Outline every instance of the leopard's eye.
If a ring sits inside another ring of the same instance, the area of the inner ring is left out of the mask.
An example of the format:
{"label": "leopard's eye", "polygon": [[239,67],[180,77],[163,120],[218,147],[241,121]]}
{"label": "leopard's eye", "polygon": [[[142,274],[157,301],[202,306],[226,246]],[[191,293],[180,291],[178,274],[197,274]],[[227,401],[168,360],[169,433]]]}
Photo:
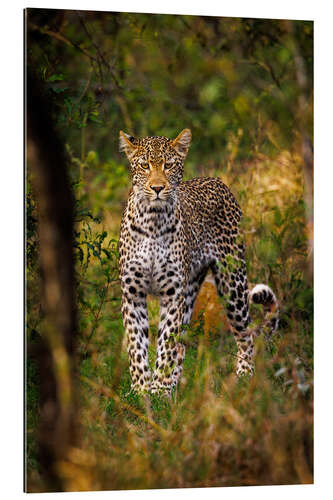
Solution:
{"label": "leopard's eye", "polygon": [[145,163],[141,163],[140,166],[142,168],[146,170],[149,169],[149,164]]}

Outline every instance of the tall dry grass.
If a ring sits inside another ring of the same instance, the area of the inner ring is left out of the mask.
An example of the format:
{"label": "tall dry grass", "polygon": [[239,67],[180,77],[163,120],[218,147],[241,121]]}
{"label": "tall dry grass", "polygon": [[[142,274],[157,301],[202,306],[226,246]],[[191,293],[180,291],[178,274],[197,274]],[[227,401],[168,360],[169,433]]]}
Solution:
{"label": "tall dry grass", "polygon": [[[232,190],[240,202],[244,215],[243,228],[246,242],[249,280],[253,283],[266,282],[274,289],[280,303],[281,317],[280,328],[269,346],[259,337],[256,342],[255,375],[250,379],[237,379],[234,373],[236,348],[232,335],[227,329],[222,306],[209,280],[202,288],[188,335],[184,374],[177,392],[171,401],[159,396],[142,397],[128,392],[130,386],[126,350],[120,314],[118,283],[110,287],[95,329],[89,341],[88,354],[80,359],[78,381],[81,397],[79,420],[81,436],[80,448],[73,450],[68,462],[59,464],[59,469],[67,481],[68,490],[97,490],[248,485],[265,485],[309,483],[313,482],[313,381],[312,322],[312,284],[306,280],[307,250],[307,232],[304,201],[302,163],[297,153],[283,151],[273,159],[258,155],[250,164],[238,165],[231,160],[226,168],[215,171]],[[157,302],[151,299],[149,306],[152,345],[150,351],[154,355],[159,309]],[[81,349],[91,333],[91,320],[83,307],[81,313]],[[39,491],[44,487],[37,466],[29,471],[30,490]],[[92,262],[87,277],[101,287],[103,277]],[[117,232],[117,227],[106,227],[109,232]]]}

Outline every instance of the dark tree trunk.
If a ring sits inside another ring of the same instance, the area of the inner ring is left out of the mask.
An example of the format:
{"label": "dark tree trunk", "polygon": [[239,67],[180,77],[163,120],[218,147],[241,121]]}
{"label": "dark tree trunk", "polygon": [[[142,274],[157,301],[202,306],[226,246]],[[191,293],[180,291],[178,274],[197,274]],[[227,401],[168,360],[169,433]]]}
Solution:
{"label": "dark tree trunk", "polygon": [[46,491],[61,491],[71,489],[67,479],[66,466],[70,460],[70,452],[75,443],[75,408],[74,353],[76,330],[76,318],[73,247],[73,199],[66,168],[66,159],[64,147],[54,128],[48,103],[32,74],[27,72],[27,159],[37,203],[38,215],[39,253],[39,263],[42,285],[42,307],[44,315],[42,333],[42,346],[37,352],[40,380],[39,460]]}
{"label": "dark tree trunk", "polygon": [[312,80],[309,84],[309,79],[306,71],[305,62],[298,44],[295,32],[295,22],[288,20],[286,26],[291,38],[291,48],[294,60],[295,74],[299,89],[298,102],[298,125],[300,133],[301,145],[301,152],[303,159],[303,166],[305,189],[305,194],[308,240],[308,250],[307,273],[308,278],[311,283],[313,282],[313,227],[314,223],[313,212],[313,165],[314,161],[313,156],[313,138],[310,134],[305,125],[306,119],[310,113],[311,117],[313,113]]}

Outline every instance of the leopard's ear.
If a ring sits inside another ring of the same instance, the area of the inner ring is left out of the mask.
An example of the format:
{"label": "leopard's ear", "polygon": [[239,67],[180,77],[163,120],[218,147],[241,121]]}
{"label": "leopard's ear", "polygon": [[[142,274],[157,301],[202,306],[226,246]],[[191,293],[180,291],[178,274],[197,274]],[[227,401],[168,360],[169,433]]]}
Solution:
{"label": "leopard's ear", "polygon": [[124,151],[130,160],[134,153],[137,150],[136,139],[128,134],[127,134],[122,131],[120,131],[119,138],[119,149],[121,152]]}
{"label": "leopard's ear", "polygon": [[185,158],[187,154],[190,144],[192,136],[191,131],[191,130],[186,128],[181,132],[180,133],[171,143],[174,148],[179,154]]}

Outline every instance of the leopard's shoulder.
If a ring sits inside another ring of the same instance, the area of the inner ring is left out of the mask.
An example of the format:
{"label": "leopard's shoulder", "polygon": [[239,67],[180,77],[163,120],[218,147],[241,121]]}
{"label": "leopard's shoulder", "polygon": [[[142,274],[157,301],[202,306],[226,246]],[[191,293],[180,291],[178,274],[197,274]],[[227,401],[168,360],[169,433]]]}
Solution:
{"label": "leopard's shoulder", "polygon": [[201,217],[214,215],[216,213],[232,214],[238,221],[242,215],[239,204],[229,188],[220,178],[202,177],[197,177],[180,183],[178,187],[178,194],[181,204],[181,208],[185,214],[191,215],[192,217],[199,216]]}

